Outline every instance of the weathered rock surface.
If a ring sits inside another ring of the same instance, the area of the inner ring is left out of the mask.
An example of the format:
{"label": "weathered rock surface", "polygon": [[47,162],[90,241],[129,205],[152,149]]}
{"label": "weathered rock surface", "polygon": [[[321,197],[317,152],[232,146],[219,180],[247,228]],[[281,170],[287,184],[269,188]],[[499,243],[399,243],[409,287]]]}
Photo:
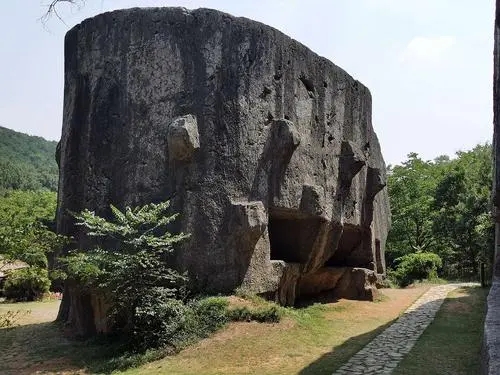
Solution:
{"label": "weathered rock surface", "polygon": [[493,274],[493,283],[490,289],[487,301],[487,314],[485,320],[483,341],[482,364],[482,370],[483,374],[491,375],[500,373],[500,209],[500,99],[500,0],[496,0],[496,9],[494,33],[494,79],[493,90],[494,104],[493,108],[494,118],[493,151],[494,156],[492,197],[493,203],[493,214],[495,221],[495,254]]}
{"label": "weathered rock surface", "polygon": [[[178,266],[188,270],[194,286],[206,292],[229,292],[239,287],[274,296],[282,304],[292,304],[300,294],[342,286],[338,295],[368,299],[377,274],[385,273],[384,249],[389,223],[389,214],[384,161],[371,121],[371,98],[369,90],[338,67],[277,30],[257,22],[206,9],[190,11],[180,8],[148,8],[115,11],[88,19],[68,32],[65,42],[65,94],[63,128],[60,146],[60,176],[58,214],[58,232],[75,236],[81,247],[84,241],[68,212],[88,208],[107,216],[110,202],[120,207],[170,199],[174,210],[182,215],[173,230],[181,230],[192,235],[178,251]],[[343,270],[338,280],[333,275]]]}

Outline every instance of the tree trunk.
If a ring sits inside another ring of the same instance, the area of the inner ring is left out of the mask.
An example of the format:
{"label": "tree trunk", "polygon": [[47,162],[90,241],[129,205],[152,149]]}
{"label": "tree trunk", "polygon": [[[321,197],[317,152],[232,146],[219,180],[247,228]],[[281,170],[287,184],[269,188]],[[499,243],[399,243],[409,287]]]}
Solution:
{"label": "tree trunk", "polygon": [[93,335],[96,333],[96,329],[93,309],[91,301],[91,295],[87,292],[82,291],[79,287],[78,289],[73,281],[68,281],[65,286],[63,297],[58,314],[57,320],[62,322],[70,326],[74,335],[85,337]]}

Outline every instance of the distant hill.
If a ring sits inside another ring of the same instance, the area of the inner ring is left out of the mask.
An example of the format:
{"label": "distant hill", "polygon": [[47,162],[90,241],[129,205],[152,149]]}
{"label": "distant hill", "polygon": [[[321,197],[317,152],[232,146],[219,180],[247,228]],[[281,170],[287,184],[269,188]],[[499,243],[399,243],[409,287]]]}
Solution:
{"label": "distant hill", "polygon": [[2,127],[0,127],[0,192],[10,189],[34,190],[45,189],[53,191],[57,191],[58,175],[58,170],[55,158],[55,154],[57,142],[53,141],[48,141],[41,137],[31,136]]}

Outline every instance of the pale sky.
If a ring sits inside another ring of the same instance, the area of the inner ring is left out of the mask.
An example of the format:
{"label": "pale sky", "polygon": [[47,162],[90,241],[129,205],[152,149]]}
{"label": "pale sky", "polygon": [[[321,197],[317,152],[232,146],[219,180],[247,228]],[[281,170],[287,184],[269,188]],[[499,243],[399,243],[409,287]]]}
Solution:
{"label": "pale sky", "polygon": [[84,19],[109,10],[139,6],[181,6],[192,9],[200,7],[212,8],[263,22],[280,30],[340,66],[370,89],[373,99],[373,123],[380,140],[386,163],[394,164],[402,162],[408,153],[415,151],[427,160],[443,154],[453,155],[456,151],[469,149],[481,142],[490,141],[492,134],[492,99],[494,0],[215,0],[87,0],[84,8],[78,9],[63,5],[59,8],[66,25],[53,17],[44,27],[39,20],[49,0],[3,1],[0,14],[0,126],[53,140],[59,140],[62,124],[63,84],[63,43],[65,31]]}

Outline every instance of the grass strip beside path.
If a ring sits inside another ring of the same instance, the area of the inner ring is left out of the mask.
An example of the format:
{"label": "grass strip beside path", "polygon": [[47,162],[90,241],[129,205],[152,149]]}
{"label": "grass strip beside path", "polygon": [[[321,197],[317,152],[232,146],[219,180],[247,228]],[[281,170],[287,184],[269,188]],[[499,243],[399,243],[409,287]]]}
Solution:
{"label": "grass strip beside path", "polygon": [[456,289],[450,293],[437,314],[434,320],[424,332],[412,350],[402,361],[392,374],[397,375],[476,375],[480,373],[480,355],[488,290],[478,287]]}

